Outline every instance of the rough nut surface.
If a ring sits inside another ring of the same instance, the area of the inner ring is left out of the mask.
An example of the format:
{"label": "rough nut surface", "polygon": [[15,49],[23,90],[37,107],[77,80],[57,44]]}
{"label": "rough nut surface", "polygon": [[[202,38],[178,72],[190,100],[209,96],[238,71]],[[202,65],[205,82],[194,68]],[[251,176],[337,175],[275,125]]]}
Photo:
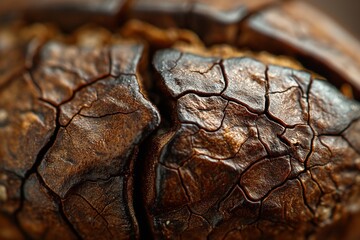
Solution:
{"label": "rough nut surface", "polygon": [[228,240],[232,239],[317,240],[360,240],[360,103],[360,43],[327,16],[303,1],[251,0],[216,1],[211,0],[18,0],[0,0],[0,240],[55,239],[193,239]]}
{"label": "rough nut surface", "polygon": [[[173,113],[176,120],[173,129],[153,142],[158,145],[156,154],[149,155],[151,181],[146,182],[150,193],[146,207],[152,228],[159,237],[170,238],[184,238],[196,234],[199,238],[222,239],[228,236],[249,239],[258,239],[265,231],[267,237],[280,237],[284,239],[303,239],[314,231],[315,227],[330,221],[350,205],[357,206],[359,193],[350,187],[359,183],[359,164],[360,150],[354,137],[359,136],[358,125],[360,114],[360,104],[344,97],[327,82],[313,78],[306,72],[264,64],[249,58],[215,59],[196,56],[171,50],[164,50],[156,54],[153,62],[165,92],[173,103]],[[185,80],[194,79],[189,85],[178,76],[180,70]],[[207,71],[202,68],[212,62]],[[194,85],[201,80],[201,86]]]}
{"label": "rough nut surface", "polygon": [[[59,238],[58,232],[62,232],[66,238],[76,238],[80,236],[87,239],[138,237],[138,225],[133,208],[133,167],[139,144],[159,123],[160,118],[154,107],[141,93],[138,82],[137,69],[143,49],[140,45],[125,44],[99,48],[90,48],[67,45],[54,42],[50,42],[41,48],[37,64],[31,69],[12,81],[8,87],[1,92],[2,100],[0,107],[1,111],[0,146],[3,164],[1,170],[6,178],[5,188],[11,189],[6,198],[19,200],[0,206],[5,210],[16,214],[20,220],[20,224],[32,238]],[[99,229],[95,234],[93,228]]]}

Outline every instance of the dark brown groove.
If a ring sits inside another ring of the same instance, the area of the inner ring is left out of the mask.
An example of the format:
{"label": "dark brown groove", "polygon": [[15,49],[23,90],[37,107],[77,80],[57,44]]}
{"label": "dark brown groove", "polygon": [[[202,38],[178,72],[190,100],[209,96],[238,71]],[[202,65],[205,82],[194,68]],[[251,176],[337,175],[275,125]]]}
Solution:
{"label": "dark brown groove", "polygon": [[149,220],[148,221],[146,208],[144,202],[144,198],[146,195],[143,190],[144,181],[146,169],[145,169],[147,165],[144,160],[147,158],[146,154],[148,151],[150,141],[155,132],[154,132],[149,136],[140,144],[139,149],[142,149],[142,151],[139,151],[136,160],[135,158],[133,177],[133,207],[135,215],[136,221],[137,219],[139,229],[140,237],[139,239],[150,240],[154,240],[153,236]]}
{"label": "dark brown groove", "polygon": [[[44,158],[48,152],[54,144],[58,135],[61,126],[59,122],[60,114],[59,109],[56,109],[56,123],[55,121],[56,126],[54,131],[49,140],[40,150],[32,167],[26,172],[21,184],[20,189],[20,204],[18,209],[13,213],[19,226],[18,215],[23,208],[25,199],[25,184],[29,178],[32,174],[36,174],[39,181],[42,186],[46,188],[49,193],[53,198],[59,209],[60,214],[62,218],[66,223],[78,239],[82,239],[82,238],[67,218],[64,213],[61,198],[48,187],[37,171],[38,168],[42,162]],[[30,238],[28,235],[25,236]]]}

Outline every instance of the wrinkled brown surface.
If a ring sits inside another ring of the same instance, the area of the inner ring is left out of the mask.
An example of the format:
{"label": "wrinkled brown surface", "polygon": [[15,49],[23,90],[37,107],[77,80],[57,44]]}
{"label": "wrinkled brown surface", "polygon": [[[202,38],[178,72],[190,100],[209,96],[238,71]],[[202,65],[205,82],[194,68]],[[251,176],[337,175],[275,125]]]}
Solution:
{"label": "wrinkled brown surface", "polygon": [[[87,1],[82,0],[28,1],[19,0],[15,3],[8,1],[0,3],[1,18],[9,24],[0,29],[0,239],[299,239],[359,239],[360,233],[357,226],[360,218],[360,103],[344,97],[327,81],[318,79],[319,72],[337,85],[358,93],[359,44],[327,17],[305,4],[294,1],[279,2],[274,0],[198,1],[103,0]],[[254,52],[235,48],[239,45],[270,52]],[[101,26],[87,26],[72,32],[73,28],[94,22]],[[204,47],[204,44],[227,43],[222,46]],[[17,16],[25,21],[10,24]],[[54,28],[69,31],[67,36]],[[55,23],[54,27],[37,21]],[[281,53],[287,56],[277,56],[270,53]],[[177,48],[158,51],[173,46]],[[37,22],[30,26],[27,21]]]}
{"label": "wrinkled brown surface", "polygon": [[334,21],[316,9],[301,1],[289,1],[278,6],[273,7],[249,18],[244,25],[243,35],[240,35],[240,44],[244,46],[251,47],[258,50],[264,50],[284,54],[294,55],[304,60],[307,66],[311,66],[317,68],[317,72],[325,76],[331,81],[339,86],[345,82],[351,85],[357,98],[360,98],[360,44],[356,39],[344,30]]}
{"label": "wrinkled brown surface", "polygon": [[12,80],[10,84],[5,88],[1,90],[1,101],[0,105],[1,125],[0,132],[1,136],[0,141],[0,150],[2,163],[1,165],[2,177],[7,194],[4,200],[9,200],[5,204],[1,204],[1,208],[10,213],[13,213],[19,205],[21,179],[25,176],[27,171],[33,166],[36,161],[37,156],[43,146],[48,142],[56,127],[56,109],[50,105],[44,102],[38,100],[39,95],[34,84],[32,84],[29,74],[25,73],[17,78]]}
{"label": "wrinkled brown surface", "polygon": [[337,221],[340,215],[350,213],[359,203],[358,185],[360,149],[357,145],[359,133],[360,104],[347,99],[325,81],[314,79],[305,72],[269,65],[247,58],[216,59],[200,57],[172,50],[157,52],[154,59],[154,65],[161,78],[163,89],[173,103],[173,113],[176,120],[173,130],[153,142],[158,145],[157,152],[148,160],[152,167],[148,172],[151,177],[144,189],[151,189],[146,201],[150,224],[157,235],[167,238],[184,238],[195,235],[199,238],[221,239],[225,238],[250,239],[267,238],[300,239],[317,234],[317,227],[327,225]]}
{"label": "wrinkled brown surface", "polygon": [[137,144],[158,124],[159,117],[153,106],[143,97],[138,84],[137,69],[142,53],[142,47],[134,44],[123,44],[100,48],[84,48],[50,42],[41,48],[37,64],[14,80],[1,92],[1,137],[2,175],[1,186],[5,191],[2,201],[1,209],[10,214],[15,214],[20,225],[31,238],[40,239],[73,239],[79,236],[87,239],[112,238],[120,239],[138,236],[138,225],[134,215],[133,204],[133,162],[138,150]]}

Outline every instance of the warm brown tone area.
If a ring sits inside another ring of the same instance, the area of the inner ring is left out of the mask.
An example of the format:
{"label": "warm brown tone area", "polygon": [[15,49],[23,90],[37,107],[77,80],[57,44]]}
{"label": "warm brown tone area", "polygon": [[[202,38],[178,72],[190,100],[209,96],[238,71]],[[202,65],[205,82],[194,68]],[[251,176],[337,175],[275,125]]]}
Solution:
{"label": "warm brown tone area", "polygon": [[229,59],[205,58],[172,50],[157,52],[153,63],[161,78],[164,92],[173,103],[175,124],[173,130],[153,141],[158,147],[154,157],[149,156],[151,179],[145,189],[151,189],[147,204],[150,222],[157,236],[184,238],[195,235],[201,239],[208,237],[212,239],[234,238],[257,239],[264,233],[268,238],[301,239],[316,234],[317,228],[335,220],[335,216],[350,214],[350,210],[357,205],[360,196],[358,190],[360,169],[358,163],[360,149],[356,145],[360,132],[356,130],[360,113],[360,104],[345,98],[326,82],[312,78],[308,73],[261,63],[249,58],[233,58]]}
{"label": "warm brown tone area", "polygon": [[130,2],[126,0],[46,0],[15,0],[9,1],[7,0],[0,3],[0,14],[2,12],[7,14],[12,10],[18,11],[23,14],[24,18],[30,21],[50,21],[55,22],[61,26],[64,30],[71,30],[84,24],[85,23],[97,23],[112,28],[117,25],[117,19],[121,17],[126,11]]}
{"label": "warm brown tone area", "polygon": [[[271,8],[253,16],[246,22],[243,30],[244,34],[240,36],[240,45],[250,47],[257,50],[264,50],[284,54],[294,55],[306,62],[308,66],[317,67],[317,72],[324,75],[338,86],[346,82],[354,87],[354,92],[357,97],[360,97],[360,82],[359,78],[360,70],[360,46],[357,40],[348,33],[342,29],[331,19],[302,1],[289,1],[281,5]],[[345,40],[346,44],[343,44]]]}
{"label": "warm brown tone area", "polygon": [[[321,74],[334,84],[339,87],[346,83],[352,85],[355,97],[360,99],[360,82],[357,76],[360,74],[360,45],[357,39],[347,32],[332,19],[303,1],[287,1],[281,4],[276,1],[265,0],[255,1],[228,1],[218,11],[214,11],[218,4],[213,1],[204,1],[209,3],[205,6],[199,1],[192,2],[176,1],[170,1],[165,4],[146,0],[140,0],[135,3],[133,12],[135,18],[141,19],[162,27],[183,27],[191,29],[201,36],[205,43],[210,44],[228,42],[242,47],[260,51],[266,51],[293,56],[302,60],[308,69],[316,69],[316,72]],[[244,18],[250,14],[250,19]],[[233,11],[225,11],[230,8]]]}
{"label": "warm brown tone area", "polygon": [[360,44],[331,19],[307,4],[297,1],[255,0],[218,1],[208,0],[184,1],[116,0],[72,1],[66,0],[42,1],[6,0],[0,7],[0,239],[255,239],[359,239],[360,203],[360,94]]}
{"label": "warm brown tone area", "polygon": [[37,57],[36,64],[9,82],[1,91],[1,135],[2,177],[5,181],[1,186],[5,191],[1,208],[5,213],[15,215],[20,225],[30,238],[61,239],[75,239],[79,237],[88,239],[137,237],[139,231],[133,208],[133,167],[139,144],[158,124],[160,119],[156,110],[144,97],[140,91],[137,74],[138,65],[144,51],[140,45],[125,43],[102,47],[82,47],[54,42],[49,42],[40,48]]}
{"label": "warm brown tone area", "polygon": [[276,0],[254,0],[250,1],[246,0],[219,1],[215,0],[173,0],[169,1],[157,0],[136,0],[131,15],[131,17],[143,20],[162,27],[175,27],[188,28],[196,32],[202,38],[204,42],[214,44],[214,43],[231,42],[235,39],[238,31],[238,23],[250,14],[272,3],[276,2]]}

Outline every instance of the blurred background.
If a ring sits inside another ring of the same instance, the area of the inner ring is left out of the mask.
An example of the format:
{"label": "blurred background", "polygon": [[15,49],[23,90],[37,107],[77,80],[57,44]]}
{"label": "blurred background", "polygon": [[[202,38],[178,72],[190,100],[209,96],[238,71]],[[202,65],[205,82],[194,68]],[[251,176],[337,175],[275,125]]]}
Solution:
{"label": "blurred background", "polygon": [[352,32],[354,36],[360,39],[360,0],[305,0],[311,3],[320,8],[325,12],[332,16],[341,24],[351,32]]}
{"label": "blurred background", "polygon": [[[334,17],[337,21],[351,32],[356,37],[360,40],[360,0],[302,0],[313,4],[313,5],[317,6],[325,12]],[[26,8],[27,5],[34,1],[34,0],[0,0],[0,19],[2,14],[10,12],[13,9],[22,8]],[[64,1],[64,0],[36,0],[36,4],[40,4],[44,3]],[[65,0],[71,2],[73,0]],[[81,0],[85,2],[89,0],[87,0]]]}

